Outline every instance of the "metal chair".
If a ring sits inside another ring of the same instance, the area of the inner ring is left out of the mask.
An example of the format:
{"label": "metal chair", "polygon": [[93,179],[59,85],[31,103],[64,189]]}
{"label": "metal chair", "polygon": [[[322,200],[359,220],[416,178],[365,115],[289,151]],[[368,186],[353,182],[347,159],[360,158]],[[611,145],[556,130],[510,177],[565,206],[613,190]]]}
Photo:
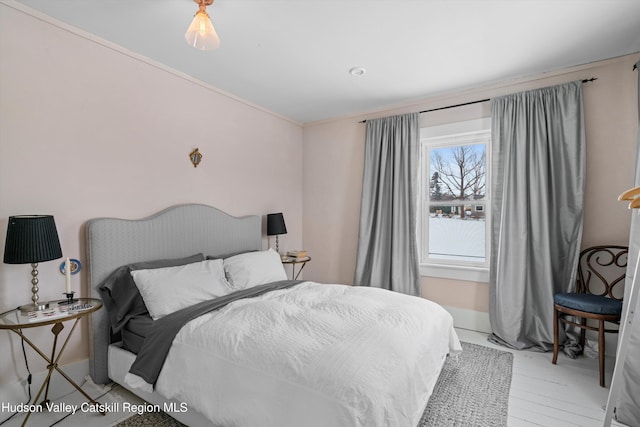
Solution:
{"label": "metal chair", "polygon": [[[559,350],[559,321],[580,328],[580,346],[584,348],[586,330],[598,331],[598,347],[600,386],[605,388],[604,373],[605,351],[605,332],[612,332],[617,333],[619,329],[605,329],[605,322],[619,323],[621,318],[628,250],[627,246],[608,245],[610,246],[595,246],[582,250],[580,255],[576,288],[575,292],[558,294],[554,295],[554,343],[552,364],[556,364]],[[587,323],[589,319],[597,322],[597,327]]]}

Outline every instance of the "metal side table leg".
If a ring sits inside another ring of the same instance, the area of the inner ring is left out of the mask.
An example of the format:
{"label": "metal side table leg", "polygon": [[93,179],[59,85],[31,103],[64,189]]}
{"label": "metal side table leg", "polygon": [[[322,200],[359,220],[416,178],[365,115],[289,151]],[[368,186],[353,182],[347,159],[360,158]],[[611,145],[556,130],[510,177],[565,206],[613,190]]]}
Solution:
{"label": "metal side table leg", "polygon": [[[41,394],[45,391],[44,399],[38,404],[42,406],[49,404],[48,394],[51,377],[54,370],[58,372],[77,390],[90,402],[95,406],[99,403],[89,396],[78,384],[59,368],[58,363],[80,319],[78,317],[74,323],[62,346],[56,356],[56,351],[58,336],[64,328],[62,322],[55,323],[51,330],[54,335],[54,339],[52,347],[51,358],[46,355],[31,341],[23,334],[21,330],[14,330],[20,337],[48,363],[47,367],[48,371],[46,378],[32,402],[37,402]],[[25,426],[32,412],[29,412],[21,426]],[[104,416],[106,413],[102,410],[100,413]]]}

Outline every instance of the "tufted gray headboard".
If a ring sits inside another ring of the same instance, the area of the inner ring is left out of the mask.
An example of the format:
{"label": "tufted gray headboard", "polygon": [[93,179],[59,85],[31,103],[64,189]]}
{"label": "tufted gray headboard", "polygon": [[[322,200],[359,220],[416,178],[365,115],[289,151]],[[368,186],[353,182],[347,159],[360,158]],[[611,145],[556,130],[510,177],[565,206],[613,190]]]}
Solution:
{"label": "tufted gray headboard", "polygon": [[[89,295],[94,298],[100,298],[98,287],[108,275],[120,266],[136,262],[185,257],[198,253],[213,256],[223,256],[237,253],[262,249],[261,217],[257,216],[233,217],[213,207],[197,204],[188,204],[171,207],[149,217],[137,220],[132,220],[109,218],[100,218],[89,220],[86,227],[86,242],[89,288]],[[101,384],[109,382],[107,361],[108,347],[110,343],[110,325],[106,311],[103,309],[93,313],[90,319],[90,373],[95,383]]]}

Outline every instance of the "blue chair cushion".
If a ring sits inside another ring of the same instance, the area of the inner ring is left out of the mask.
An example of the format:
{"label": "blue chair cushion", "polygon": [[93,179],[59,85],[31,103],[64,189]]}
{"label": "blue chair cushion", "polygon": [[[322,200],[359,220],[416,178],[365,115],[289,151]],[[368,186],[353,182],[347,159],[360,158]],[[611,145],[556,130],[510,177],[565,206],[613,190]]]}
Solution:
{"label": "blue chair cushion", "polygon": [[573,293],[554,294],[554,302],[559,305],[572,309],[592,313],[610,315],[621,315],[622,311],[622,302],[614,299],[590,294]]}

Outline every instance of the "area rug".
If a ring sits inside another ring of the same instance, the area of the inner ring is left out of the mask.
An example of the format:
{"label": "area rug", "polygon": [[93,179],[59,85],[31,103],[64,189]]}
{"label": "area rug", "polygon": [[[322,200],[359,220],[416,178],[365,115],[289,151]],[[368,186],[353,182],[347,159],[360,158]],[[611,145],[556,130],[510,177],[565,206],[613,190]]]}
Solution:
{"label": "area rug", "polygon": [[[502,351],[479,345],[462,342],[463,352],[458,358],[448,356],[424,413],[417,427],[499,427],[507,425],[507,413],[509,392],[511,383],[513,356],[510,352]],[[152,412],[141,415],[136,415],[118,424],[117,427],[180,427],[184,425],[165,414],[160,412]]]}
{"label": "area rug", "polygon": [[458,361],[453,357],[449,357],[444,366],[418,427],[428,427],[432,426],[445,427],[463,426],[468,427],[498,427],[507,425],[507,414],[509,394],[512,376],[513,354],[509,352],[494,349],[479,345],[462,342],[463,353],[458,356]]}

